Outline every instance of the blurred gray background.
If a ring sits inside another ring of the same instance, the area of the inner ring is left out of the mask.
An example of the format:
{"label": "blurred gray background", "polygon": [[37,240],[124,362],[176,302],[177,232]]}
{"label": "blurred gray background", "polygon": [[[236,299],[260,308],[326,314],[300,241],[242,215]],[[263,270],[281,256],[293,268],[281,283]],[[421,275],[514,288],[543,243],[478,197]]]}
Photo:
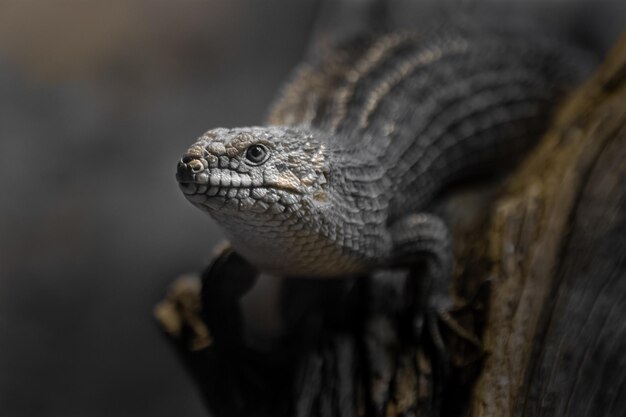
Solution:
{"label": "blurred gray background", "polygon": [[[205,267],[213,247],[221,238],[213,222],[183,199],[174,179],[176,160],[193,140],[210,127],[261,124],[275,91],[304,53],[320,7],[317,0],[180,0],[115,0],[107,2],[92,0],[0,0],[0,416],[200,416],[207,415],[191,382],[152,321],[152,306],[162,297],[167,286],[177,275]],[[504,8],[508,14],[522,8],[547,27],[556,27],[601,55],[626,25],[625,1],[563,0],[529,2],[509,0]],[[397,12],[395,18],[406,26],[462,6],[473,11],[477,2],[426,2],[391,0]]]}

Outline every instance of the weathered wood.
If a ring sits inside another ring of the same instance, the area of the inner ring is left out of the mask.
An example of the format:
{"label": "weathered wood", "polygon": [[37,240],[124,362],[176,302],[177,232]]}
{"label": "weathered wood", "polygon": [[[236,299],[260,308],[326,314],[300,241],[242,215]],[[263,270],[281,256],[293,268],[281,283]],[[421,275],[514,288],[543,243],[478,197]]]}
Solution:
{"label": "weathered wood", "polygon": [[484,336],[485,347],[489,354],[473,394],[471,416],[504,416],[523,415],[542,416],[625,415],[626,404],[626,216],[626,37],[622,37],[603,66],[571,97],[543,141],[509,182],[506,193],[497,203],[488,237],[491,261],[495,264],[491,274],[493,291],[489,300],[490,308]]}

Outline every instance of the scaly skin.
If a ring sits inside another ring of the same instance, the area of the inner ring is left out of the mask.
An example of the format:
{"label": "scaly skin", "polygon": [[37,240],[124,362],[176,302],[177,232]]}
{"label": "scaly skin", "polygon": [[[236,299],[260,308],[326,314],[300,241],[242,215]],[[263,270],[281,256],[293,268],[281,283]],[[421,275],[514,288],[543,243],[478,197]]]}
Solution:
{"label": "scaly skin", "polygon": [[380,266],[407,264],[417,255],[433,255],[439,276],[449,276],[452,260],[447,230],[442,221],[423,211],[434,195],[459,178],[514,161],[520,151],[527,149],[546,125],[555,102],[583,74],[574,53],[553,40],[496,30],[460,29],[435,32],[423,37],[409,33],[395,33],[359,40],[330,52],[327,56],[302,65],[283,91],[270,116],[268,127],[209,130],[192,146],[179,163],[177,177],[186,198],[216,219],[237,251],[261,270],[284,276],[334,277],[361,273]]}

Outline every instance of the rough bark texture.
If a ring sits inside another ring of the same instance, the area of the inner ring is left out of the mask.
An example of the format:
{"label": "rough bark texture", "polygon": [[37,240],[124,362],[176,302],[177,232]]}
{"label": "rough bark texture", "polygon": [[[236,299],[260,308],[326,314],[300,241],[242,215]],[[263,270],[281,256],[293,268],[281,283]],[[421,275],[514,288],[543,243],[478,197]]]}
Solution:
{"label": "rough bark texture", "polygon": [[626,181],[626,37],[622,38],[604,64],[568,101],[540,146],[527,160],[511,180],[503,197],[498,200],[488,235],[490,258],[494,265],[490,275],[493,280],[489,311],[484,334],[484,345],[489,355],[473,393],[471,416],[501,416],[518,415],[543,416],[625,415],[626,409]]}
{"label": "rough bark texture", "polygon": [[[430,416],[441,410],[444,415],[498,416],[543,416],[626,415],[626,181],[626,35],[597,72],[569,98],[538,148],[502,183],[459,192],[441,206],[454,229],[457,257],[454,293],[468,304],[451,314],[464,327],[483,336],[484,356],[461,336],[448,319],[440,322],[430,314],[424,314],[424,332],[416,338],[410,318],[420,295],[410,293],[412,274],[383,273],[362,279],[327,281],[287,281],[281,291],[281,310],[286,331],[268,348],[254,348],[247,342],[239,300],[254,284],[258,273],[233,252],[225,249],[201,278],[177,280],[166,299],[156,309],[157,318],[196,381],[211,411],[217,416]],[[446,363],[437,346],[440,327],[452,362],[451,378],[444,382]]]}

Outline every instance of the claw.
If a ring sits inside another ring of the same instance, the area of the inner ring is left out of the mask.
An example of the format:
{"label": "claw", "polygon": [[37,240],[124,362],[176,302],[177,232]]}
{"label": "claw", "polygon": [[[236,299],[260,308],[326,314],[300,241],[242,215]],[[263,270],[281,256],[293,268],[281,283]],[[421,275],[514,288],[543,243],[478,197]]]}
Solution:
{"label": "claw", "polygon": [[483,346],[480,340],[472,333],[463,327],[446,311],[441,311],[437,313],[439,320],[447,326],[455,335],[469,343],[478,349],[482,352],[484,352]]}

